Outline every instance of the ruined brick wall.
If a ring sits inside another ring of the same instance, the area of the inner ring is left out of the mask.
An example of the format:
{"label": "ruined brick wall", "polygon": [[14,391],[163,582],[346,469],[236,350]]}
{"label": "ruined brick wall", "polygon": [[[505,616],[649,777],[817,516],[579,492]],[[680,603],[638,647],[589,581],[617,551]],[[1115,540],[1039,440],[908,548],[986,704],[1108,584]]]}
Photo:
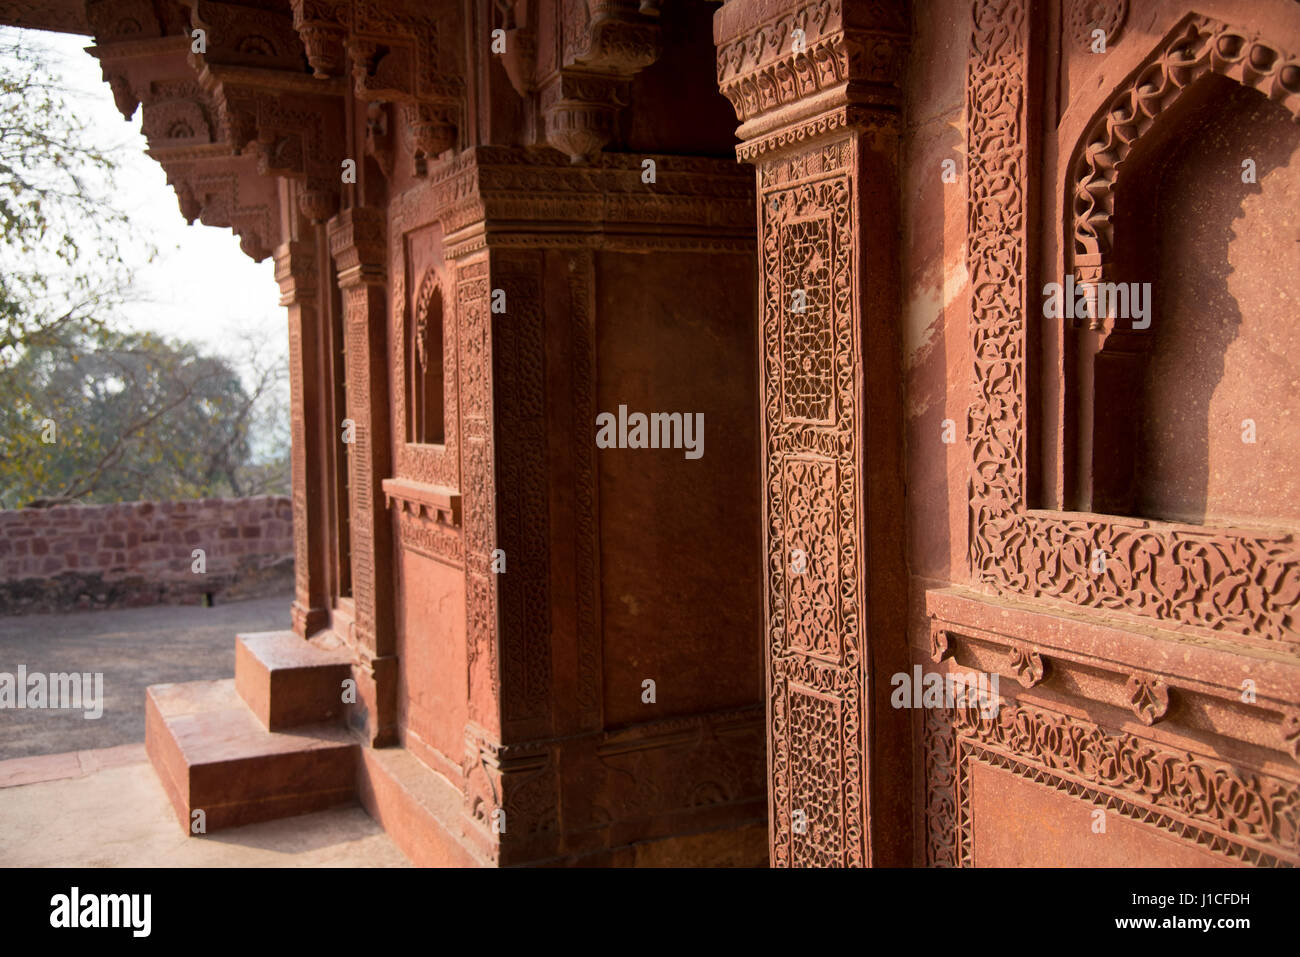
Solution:
{"label": "ruined brick wall", "polygon": [[[128,503],[0,511],[0,615],[157,604],[232,600],[290,588],[293,571],[293,537],[291,503],[287,497]],[[203,571],[195,571],[195,549],[203,549]]]}

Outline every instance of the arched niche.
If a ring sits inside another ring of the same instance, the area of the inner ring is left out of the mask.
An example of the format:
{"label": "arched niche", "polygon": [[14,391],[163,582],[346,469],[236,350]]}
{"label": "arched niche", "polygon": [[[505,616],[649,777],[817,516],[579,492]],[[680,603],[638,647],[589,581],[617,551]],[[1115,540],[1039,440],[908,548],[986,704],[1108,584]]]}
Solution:
{"label": "arched niche", "polygon": [[1293,464],[1300,452],[1300,430],[1288,415],[1300,370],[1300,325],[1293,320],[1300,295],[1300,261],[1292,214],[1300,203],[1300,130],[1300,63],[1280,47],[1205,17],[1185,18],[1147,62],[1103,106],[1076,145],[1070,169],[1066,266],[1081,289],[1120,289],[1119,310],[1097,309],[1072,323],[1063,359],[1069,429],[1064,458],[1066,503],[1073,510],[1192,523],[1300,524],[1300,487]]}

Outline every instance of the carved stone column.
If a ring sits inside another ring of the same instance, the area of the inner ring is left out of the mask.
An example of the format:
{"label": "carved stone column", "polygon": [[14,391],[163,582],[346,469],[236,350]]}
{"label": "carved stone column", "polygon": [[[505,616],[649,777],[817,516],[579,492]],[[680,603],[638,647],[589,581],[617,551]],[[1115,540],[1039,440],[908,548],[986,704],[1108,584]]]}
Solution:
{"label": "carved stone column", "polygon": [[317,291],[318,263],[312,242],[290,241],[275,250],[275,275],[281,291],[281,303],[288,313],[291,410],[291,452],[296,591],[292,610],[294,631],[304,638],[328,624],[329,603],[324,566],[327,545],[324,539],[327,522],[322,469],[318,466],[324,459],[318,422],[321,412],[320,390],[323,386],[317,378],[321,340]]}
{"label": "carved stone column", "polygon": [[382,745],[396,742],[396,657],[392,614],[393,588],[391,523],[381,490],[382,479],[392,474],[387,374],[385,212],[375,208],[355,207],[339,213],[329,223],[329,242],[343,296],[347,415],[352,425],[348,459],[352,541],[351,554],[353,599],[355,607],[354,633],[348,636],[354,654],[358,683],[358,703],[351,720],[364,725],[373,744]]}
{"label": "carved stone column", "polygon": [[714,16],[719,84],[740,118],[738,157],[756,166],[758,192],[761,382],[763,419],[767,704],[771,860],[774,866],[834,866],[906,863],[910,853],[908,727],[903,713],[888,707],[889,674],[906,669],[906,584],[903,558],[897,196],[900,83],[911,21],[904,2],[730,0]]}

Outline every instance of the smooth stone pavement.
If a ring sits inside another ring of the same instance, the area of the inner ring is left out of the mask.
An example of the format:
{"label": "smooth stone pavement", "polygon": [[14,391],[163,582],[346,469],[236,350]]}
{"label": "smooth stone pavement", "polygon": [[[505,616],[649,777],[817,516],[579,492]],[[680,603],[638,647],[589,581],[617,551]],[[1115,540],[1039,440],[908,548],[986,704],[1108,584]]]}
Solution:
{"label": "smooth stone pavement", "polygon": [[184,834],[141,744],[103,750],[17,759],[0,764],[0,866],[180,867],[410,867],[410,863],[379,826],[360,806],[351,806],[196,836]]}
{"label": "smooth stone pavement", "polygon": [[229,678],[234,674],[236,633],[290,629],[291,593],[275,597],[206,607],[196,606],[160,606],[50,615],[0,616],[0,673],[16,674],[19,665],[25,665],[28,673],[103,672],[103,716],[86,720],[81,710],[0,710],[0,759],[83,751],[143,741],[145,736],[145,688],[153,684]]}

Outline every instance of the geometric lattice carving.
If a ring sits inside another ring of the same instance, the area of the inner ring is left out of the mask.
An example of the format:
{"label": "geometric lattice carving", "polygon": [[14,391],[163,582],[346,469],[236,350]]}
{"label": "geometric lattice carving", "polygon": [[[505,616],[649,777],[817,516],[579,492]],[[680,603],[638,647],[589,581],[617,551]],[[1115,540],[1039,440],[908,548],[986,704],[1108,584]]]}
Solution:
{"label": "geometric lattice carving", "polygon": [[791,789],[789,800],[793,820],[792,855],[801,865],[826,867],[844,865],[844,842],[842,782],[840,704],[836,699],[789,687],[788,737],[791,759]]}
{"label": "geometric lattice carving", "polygon": [[[864,864],[861,611],[859,607],[860,447],[851,264],[853,227],[850,202],[853,143],[847,138],[767,160],[759,166],[761,241],[765,494],[771,734],[773,864],[780,866]],[[805,291],[805,311],[790,310],[792,288]],[[795,832],[792,811],[803,810],[807,831]],[[822,792],[827,782],[835,782],[836,794]]]}
{"label": "geometric lattice carving", "polygon": [[[834,463],[803,458],[786,459],[785,496],[787,546],[785,553],[788,567],[785,595],[789,621],[786,650],[813,655],[839,663],[841,649],[837,618],[838,604],[836,600],[838,577],[836,554],[837,542],[835,508],[836,471]],[[796,571],[798,560],[806,567]]]}
{"label": "geometric lattice carving", "polygon": [[834,414],[833,367],[834,345],[829,321],[831,292],[830,273],[830,216],[824,215],[787,224],[781,234],[781,275],[787,313],[783,320],[782,349],[782,382],[783,414],[788,421],[803,421],[830,424]]}

